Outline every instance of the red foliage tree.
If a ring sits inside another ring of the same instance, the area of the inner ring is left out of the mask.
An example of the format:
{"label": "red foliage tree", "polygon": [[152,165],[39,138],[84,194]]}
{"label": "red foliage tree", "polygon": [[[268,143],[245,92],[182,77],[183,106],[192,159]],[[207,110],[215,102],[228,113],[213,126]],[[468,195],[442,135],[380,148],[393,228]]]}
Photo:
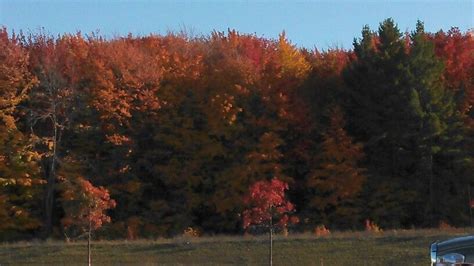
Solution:
{"label": "red foliage tree", "polygon": [[249,193],[244,199],[244,203],[250,207],[243,212],[243,224],[244,230],[252,225],[260,225],[267,226],[269,230],[270,255],[269,259],[270,265],[272,265],[273,233],[274,227],[276,226],[284,228],[290,223],[294,224],[300,221],[298,217],[288,215],[295,210],[294,205],[285,197],[285,191],[288,190],[288,184],[274,177],[271,181],[259,181],[253,184],[250,188]]}
{"label": "red foliage tree", "polygon": [[474,79],[472,78],[474,74],[474,40],[473,35],[469,32],[462,33],[458,28],[453,28],[446,32],[440,31],[435,34],[432,37],[435,44],[435,51],[438,56],[443,59],[445,67],[443,78],[448,89],[457,93],[461,91],[462,95],[462,102],[459,103],[459,108],[462,114],[467,114],[467,124],[472,127],[474,127],[474,120],[472,117],[472,107],[474,103]]}
{"label": "red foliage tree", "polygon": [[[288,200],[285,195],[285,191],[288,190],[288,184],[275,178],[270,181],[259,181],[255,183],[250,187],[249,194],[244,199],[244,203],[251,207],[243,212],[243,224],[244,230],[252,225],[268,225],[272,226],[277,225],[285,228],[289,223],[297,223],[299,219],[295,216],[290,217],[288,214],[295,210],[294,205],[290,202]],[[277,223],[273,222],[277,219]]]}

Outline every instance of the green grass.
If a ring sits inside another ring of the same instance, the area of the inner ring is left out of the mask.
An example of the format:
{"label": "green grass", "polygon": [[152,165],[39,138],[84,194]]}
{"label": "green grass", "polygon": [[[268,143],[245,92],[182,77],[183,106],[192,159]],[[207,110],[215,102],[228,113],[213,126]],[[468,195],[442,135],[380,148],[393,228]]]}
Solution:
{"label": "green grass", "polygon": [[[274,265],[423,265],[429,265],[429,246],[431,242],[473,233],[470,229],[451,229],[446,231],[434,230],[413,230],[391,231],[375,234],[363,232],[355,232],[333,233],[330,237],[318,238],[309,234],[290,235],[289,237],[277,236],[274,245]],[[93,265],[181,265],[185,264],[204,265],[226,265],[230,264],[247,265],[266,265],[268,258],[268,243],[266,237],[217,236],[217,237],[186,238],[128,241],[98,241],[93,243]],[[25,242],[0,244],[0,265],[84,265],[87,261],[87,251],[85,242],[68,243],[57,241],[48,242]]]}

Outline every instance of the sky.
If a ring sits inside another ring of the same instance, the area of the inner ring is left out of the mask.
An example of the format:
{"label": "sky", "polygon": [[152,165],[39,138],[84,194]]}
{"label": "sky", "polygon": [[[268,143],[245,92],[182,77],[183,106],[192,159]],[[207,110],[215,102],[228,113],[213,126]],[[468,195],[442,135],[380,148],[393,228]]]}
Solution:
{"label": "sky", "polygon": [[464,31],[473,28],[474,14],[474,0],[435,0],[413,1],[365,0],[324,1],[258,0],[182,0],[154,1],[86,0],[80,1],[62,0],[0,0],[0,23],[10,31],[36,32],[41,28],[52,34],[73,33],[80,31],[84,33],[98,32],[107,37],[122,36],[130,33],[134,35],[165,34],[169,31],[185,31],[195,35],[208,34],[213,31],[226,31],[230,28],[243,33],[249,33],[268,38],[276,38],[284,30],[290,41],[300,47],[324,49],[333,48],[351,48],[354,37],[360,37],[362,26],[367,25],[375,31],[381,21],[389,17],[393,18],[403,32],[413,30],[418,19],[424,21],[426,30],[432,32],[442,29],[446,31],[455,26]]}

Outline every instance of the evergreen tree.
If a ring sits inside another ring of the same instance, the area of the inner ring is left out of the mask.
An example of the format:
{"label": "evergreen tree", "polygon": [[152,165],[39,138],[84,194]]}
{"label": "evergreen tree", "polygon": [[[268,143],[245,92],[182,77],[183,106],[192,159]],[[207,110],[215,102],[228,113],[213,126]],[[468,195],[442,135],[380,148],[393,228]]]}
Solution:
{"label": "evergreen tree", "polygon": [[416,161],[412,151],[409,136],[415,126],[414,120],[416,115],[410,105],[411,90],[409,89],[407,77],[408,72],[406,46],[401,34],[392,19],[388,19],[381,23],[377,34],[371,32],[367,26],[362,31],[362,40],[354,40],[354,47],[355,57],[345,70],[344,77],[347,85],[346,100],[346,106],[348,122],[348,131],[354,136],[356,140],[365,143],[366,163],[369,173],[369,181],[365,189],[368,211],[366,215],[385,226],[397,226],[411,222],[408,211],[417,194],[410,189],[411,170]]}
{"label": "evergreen tree", "polygon": [[366,178],[364,174],[364,170],[358,166],[363,157],[362,145],[353,143],[352,139],[344,129],[345,123],[342,111],[339,107],[333,107],[330,112],[330,124],[325,132],[323,133],[321,146],[317,156],[316,165],[309,177],[306,184],[307,189],[311,191],[309,202],[309,206],[313,212],[309,216],[314,217],[322,217],[322,223],[326,225],[339,226],[345,228],[351,227],[355,224],[362,222],[363,217],[358,217],[359,211],[355,203],[358,195]]}
{"label": "evergreen tree", "polygon": [[358,140],[364,141],[370,178],[365,193],[369,209],[367,215],[386,226],[435,225],[442,218],[440,202],[435,198],[461,192],[454,188],[461,184],[452,177],[446,177],[463,171],[460,154],[462,135],[461,121],[455,110],[455,104],[451,94],[444,88],[442,80],[443,66],[439,59],[435,56],[433,43],[429,41],[420,22],[411,37],[411,43],[407,44],[392,20],[388,19],[381,24],[377,36],[364,27],[362,40],[354,43],[357,58],[348,68],[345,74],[345,78],[349,91],[348,104],[350,128]]}
{"label": "evergreen tree", "polygon": [[467,213],[462,203],[467,191],[463,190],[465,183],[461,174],[466,157],[462,148],[464,136],[462,126],[462,121],[451,92],[446,89],[442,80],[443,70],[443,63],[435,56],[434,43],[430,41],[422,23],[418,21],[416,31],[412,33],[409,57],[409,84],[412,91],[411,106],[417,115],[417,129],[414,143],[419,160],[417,166],[416,179],[419,183],[419,191],[421,195],[430,195],[425,204],[426,225],[436,226],[440,219],[449,219],[453,222],[459,222]]}

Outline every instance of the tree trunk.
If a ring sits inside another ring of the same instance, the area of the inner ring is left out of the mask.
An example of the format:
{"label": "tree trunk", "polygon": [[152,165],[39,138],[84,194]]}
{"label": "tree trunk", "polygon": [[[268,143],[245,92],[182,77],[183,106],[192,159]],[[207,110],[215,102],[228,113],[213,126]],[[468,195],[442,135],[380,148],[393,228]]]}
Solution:
{"label": "tree trunk", "polygon": [[270,245],[269,256],[269,265],[272,266],[273,264],[272,258],[273,252],[273,226],[272,219],[270,219],[269,236]]}
{"label": "tree trunk", "polygon": [[91,230],[92,230],[90,214],[90,208],[89,211],[89,220],[88,237],[88,265],[91,266]]}
{"label": "tree trunk", "polygon": [[473,220],[472,213],[471,196],[471,185],[469,182],[468,187],[468,196],[469,200],[468,201],[469,207],[470,223],[471,229],[473,226]]}
{"label": "tree trunk", "polygon": [[436,214],[437,210],[436,205],[435,182],[433,172],[433,156],[431,150],[431,144],[429,147],[428,154],[428,166],[429,184],[430,210],[430,214],[429,219],[430,217],[431,226],[437,226],[436,222]]}
{"label": "tree trunk", "polygon": [[52,142],[53,141],[51,160],[47,178],[47,183],[45,203],[45,231],[47,237],[52,233],[52,219],[53,215],[54,195],[56,174],[57,142],[58,133],[57,122],[54,114],[51,120],[53,124],[53,132],[54,130]]}

